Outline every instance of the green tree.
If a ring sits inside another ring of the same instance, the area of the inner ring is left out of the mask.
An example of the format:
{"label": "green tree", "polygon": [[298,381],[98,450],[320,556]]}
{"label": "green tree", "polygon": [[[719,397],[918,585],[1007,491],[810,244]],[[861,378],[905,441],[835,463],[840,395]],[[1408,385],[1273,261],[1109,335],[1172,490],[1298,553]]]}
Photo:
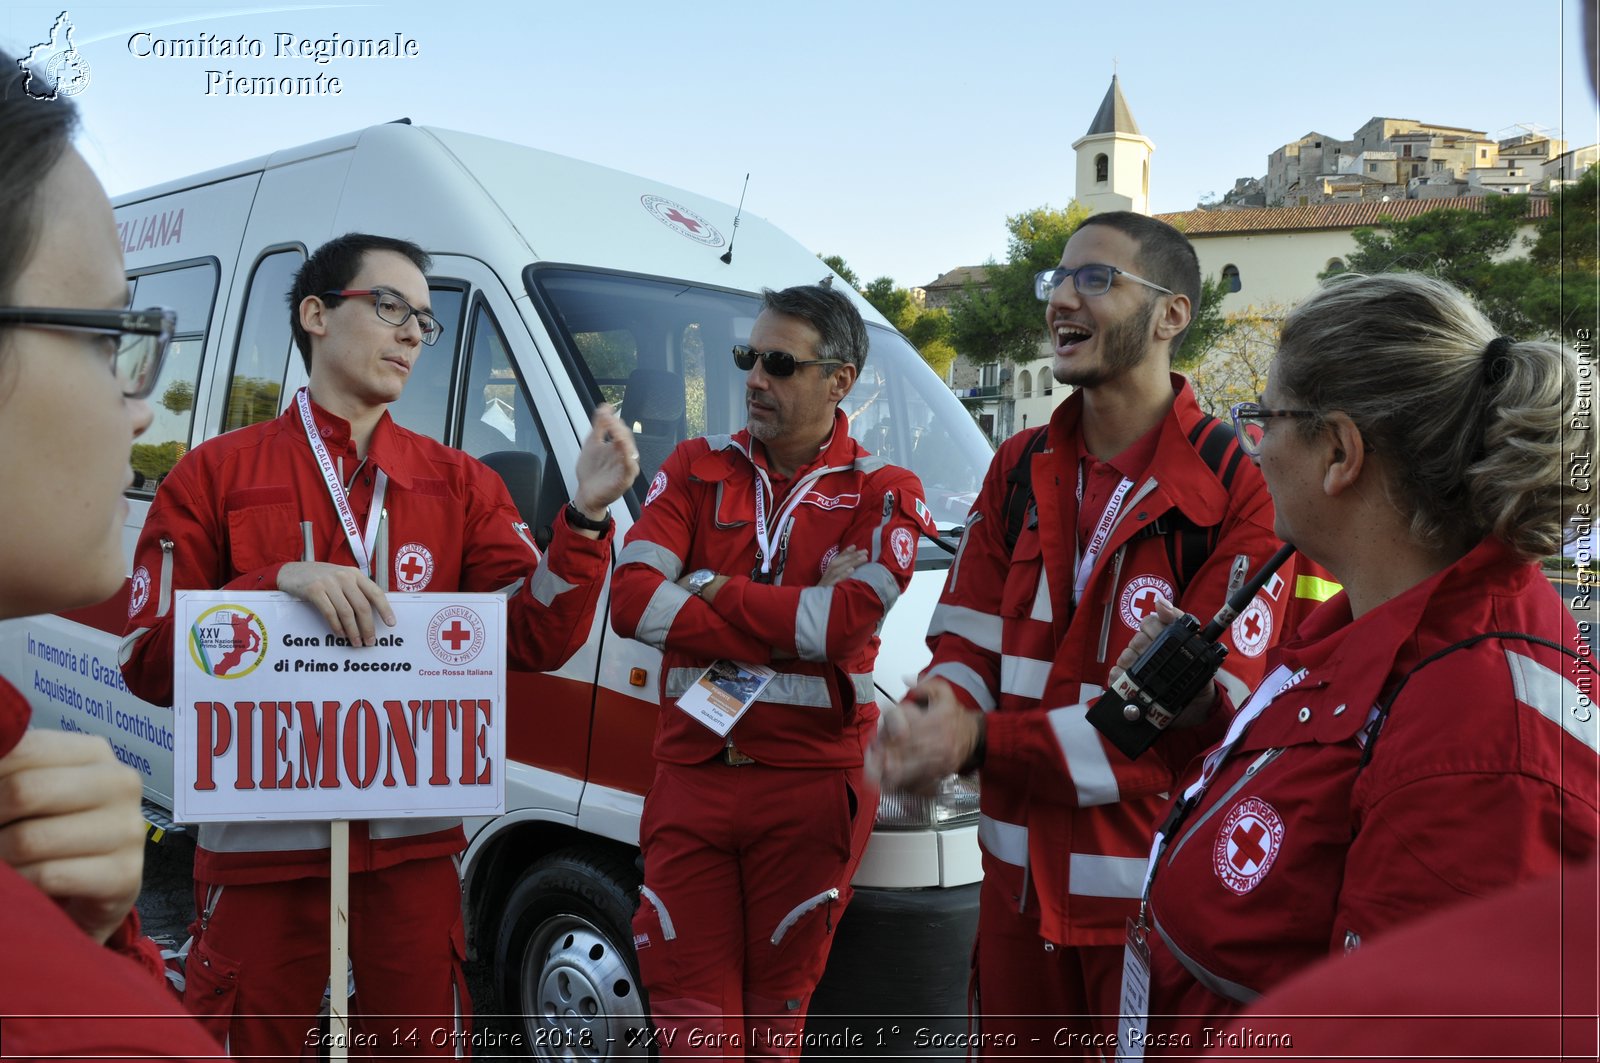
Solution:
{"label": "green tree", "polygon": [[1034,279],[1039,272],[1058,266],[1064,245],[1090,212],[1074,200],[1062,211],[1043,206],[1008,218],[1008,255],[1005,263],[986,262],[986,286],[970,284],[951,308],[951,339],[954,346],[978,363],[1001,360],[1026,361],[1038,357],[1038,345],[1043,336],[1043,310],[1034,292]]}
{"label": "green tree", "polygon": [[1203,278],[1199,307],[1195,311],[1181,348],[1173,357],[1173,369],[1186,372],[1201,362],[1206,355],[1224,343],[1239,326],[1234,316],[1224,314],[1222,307],[1223,298],[1228,292],[1228,287],[1218,276]]}
{"label": "green tree", "polygon": [[1600,270],[1600,222],[1596,216],[1600,203],[1600,167],[1590,167],[1578,182],[1551,195],[1549,217],[1541,222],[1530,256],[1523,301],[1525,313],[1537,334],[1570,337],[1577,329],[1589,329],[1591,336],[1600,324],[1600,302],[1597,298],[1596,277]]}
{"label": "green tree", "polygon": [[1498,258],[1519,249],[1519,230],[1526,222],[1527,196],[1490,197],[1482,210],[1437,209],[1406,220],[1381,219],[1380,227],[1357,229],[1353,234],[1358,250],[1348,258],[1347,269],[1364,274],[1409,271],[1431,274],[1472,294],[1498,328],[1510,335],[1524,335],[1532,329],[1523,301],[1533,277],[1526,262],[1496,262]]}
{"label": "green tree", "polygon": [[[1206,349],[1203,359],[1193,362],[1189,375],[1199,406],[1216,416],[1226,418],[1233,403],[1256,400],[1265,388],[1268,367],[1276,351],[1281,322],[1288,309],[1280,304],[1269,304],[1225,316],[1223,328],[1214,333],[1214,342]],[[1186,339],[1185,351],[1192,349]]]}
{"label": "green tree", "polygon": [[859,288],[860,284],[858,276],[847,264],[844,258],[839,255],[822,256],[819,252],[818,257],[827,266],[835,272],[853,288]]}
{"label": "green tree", "polygon": [[[909,289],[896,286],[892,278],[882,275],[859,289],[861,295],[907,338],[936,373],[943,377],[956,356],[956,350],[951,344],[951,317],[944,308],[930,309],[918,304]],[[819,256],[830,268],[854,285],[858,283],[857,276],[840,255]]]}
{"label": "green tree", "polygon": [[187,380],[176,380],[171,383],[163,394],[159,404],[174,414],[181,415],[188,412],[193,408],[194,392],[194,384]]}

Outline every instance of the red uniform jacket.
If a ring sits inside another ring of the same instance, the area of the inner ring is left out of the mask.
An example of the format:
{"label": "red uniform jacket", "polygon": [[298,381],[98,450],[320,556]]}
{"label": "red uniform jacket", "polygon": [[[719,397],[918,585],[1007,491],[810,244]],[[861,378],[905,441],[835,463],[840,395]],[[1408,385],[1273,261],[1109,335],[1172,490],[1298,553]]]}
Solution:
{"label": "red uniform jacket", "polygon": [[[0,936],[7,961],[0,965],[0,1049],[7,1057],[94,1058],[118,1059],[215,1057],[222,1051],[192,1018],[185,1015],[167,984],[157,945],[140,934],[137,910],[131,912],[104,946],[93,941],[49,898],[7,866],[0,863]],[[0,679],[0,758],[12,751],[32,714],[26,699],[8,683]]]}
{"label": "red uniform jacket", "polygon": [[[1025,527],[1009,556],[1005,544],[1006,477],[1027,446],[1028,432],[1004,442],[990,467],[928,632],[934,660],[924,675],[944,677],[969,707],[989,712],[979,828],[986,875],[998,878],[1025,912],[1037,912],[1045,939],[1072,946],[1121,943],[1125,919],[1135,913],[1150,836],[1167,794],[1187,759],[1221,737],[1217,726],[1167,733],[1141,758],[1129,761],[1086,722],[1087,707],[1102,693],[1112,666],[1159,594],[1205,621],[1276,549],[1271,503],[1258,469],[1241,459],[1226,489],[1188,438],[1203,416],[1186,381],[1174,374],[1175,402],[1162,425],[1153,459],[1141,481],[1130,486],[1077,605],[1071,604],[1077,557],[1077,478],[1082,397],[1074,394],[1056,410],[1049,424],[1046,446],[1032,458],[1032,485],[1038,508],[1037,527]],[[1241,696],[1260,676],[1264,650],[1280,633],[1293,579],[1280,575],[1222,636],[1230,651],[1218,680]],[[1198,527],[1220,526],[1214,550],[1180,595],[1162,535],[1138,537],[1140,530],[1176,509]]]}
{"label": "red uniform jacket", "polygon": [[[391,581],[399,591],[508,591],[508,649],[511,662],[529,671],[559,667],[588,636],[609,559],[609,536],[596,541],[574,534],[558,519],[549,554],[541,557],[499,477],[473,458],[394,424],[386,412],[372,435],[365,467],[359,467],[346,422],[312,404],[328,454],[341,466],[359,526],[364,527],[374,494],[374,466],[386,473]],[[282,565],[305,559],[301,521],[311,522],[315,560],[345,565],[356,563],[309,444],[295,405],[278,418],[216,437],[189,453],[162,482],[148,513],[134,559],[128,630],[122,649],[122,672],[132,692],[156,704],[171,704],[173,647],[172,592],[179,589],[273,590]],[[328,825],[310,823],[202,825],[195,877],[213,883],[264,882],[327,874]],[[411,859],[458,852],[465,846],[459,820],[377,820],[352,826],[351,872],[373,870]]]}
{"label": "red uniform jacket", "polygon": [[1520,563],[1492,538],[1443,572],[1353,621],[1343,594],[1321,607],[1275,655],[1280,668],[1261,685],[1265,707],[1226,754],[1207,757],[1213,774],[1201,799],[1170,837],[1154,880],[1150,911],[1160,935],[1152,950],[1151,1013],[1229,1013],[1322,958],[1350,951],[1440,907],[1556,871],[1563,861],[1595,853],[1600,791],[1593,698],[1596,677],[1553,649],[1523,640],[1492,638],[1452,652],[1412,674],[1393,704],[1365,769],[1358,769],[1373,709],[1420,660],[1460,640],[1488,632],[1523,632],[1583,651],[1574,620],[1538,566]]}
{"label": "red uniform jacket", "polygon": [[[663,649],[662,705],[654,752],[661,761],[689,765],[715,756],[725,741],[672,703],[714,660],[721,658],[772,666],[778,674],[729,735],[739,749],[762,763],[784,767],[858,767],[878,714],[872,675],[881,620],[910,581],[922,529],[932,530],[917,477],[868,454],[850,437],[844,414],[836,412],[834,435],[815,460],[787,482],[774,480],[764,506],[775,546],[771,582],[757,581],[756,491],[758,479],[771,480],[764,451],[747,433],[685,441],[665,460],[621,554],[613,582],[612,625],[618,633]],[[833,588],[815,587],[833,554],[850,545],[868,550],[870,561]],[[731,577],[710,603],[674,585],[680,575],[703,567]]]}

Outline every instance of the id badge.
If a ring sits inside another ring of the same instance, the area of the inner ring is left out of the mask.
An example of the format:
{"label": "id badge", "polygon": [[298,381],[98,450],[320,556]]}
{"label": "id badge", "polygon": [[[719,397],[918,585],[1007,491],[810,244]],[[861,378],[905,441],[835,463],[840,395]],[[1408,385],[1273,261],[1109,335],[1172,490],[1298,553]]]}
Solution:
{"label": "id badge", "polygon": [[1119,1010],[1117,1063],[1136,1063],[1143,1060],[1149,1007],[1149,994],[1151,962],[1145,929],[1128,919],[1123,964],[1122,989]]}
{"label": "id badge", "polygon": [[723,738],[757,699],[776,674],[774,670],[764,666],[724,660],[714,661],[677,700],[678,707]]}

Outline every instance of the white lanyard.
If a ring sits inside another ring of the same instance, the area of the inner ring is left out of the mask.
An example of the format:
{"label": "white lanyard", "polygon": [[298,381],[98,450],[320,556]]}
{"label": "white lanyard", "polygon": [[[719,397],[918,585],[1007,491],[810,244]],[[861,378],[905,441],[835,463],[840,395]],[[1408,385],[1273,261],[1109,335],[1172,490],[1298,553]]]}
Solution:
{"label": "white lanyard", "polygon": [[[1077,570],[1072,600],[1074,605],[1078,604],[1090,578],[1094,565],[1108,538],[1121,505],[1134,482],[1124,477],[1109,499],[1087,547],[1083,552]],[[1085,488],[1083,467],[1080,461],[1078,471],[1077,500],[1081,507]]]}
{"label": "white lanyard", "polygon": [[752,461],[754,472],[755,510],[755,531],[760,558],[761,573],[770,574],[774,555],[773,544],[775,538],[781,540],[786,524],[791,523],[800,502],[812,483],[824,475],[844,468],[825,467],[815,470],[793,485],[787,500],[777,513],[773,533],[769,533],[766,518],[765,493],[772,490],[765,471]]}
{"label": "white lanyard", "polygon": [[[1252,696],[1233,718],[1223,741],[1206,756],[1200,777],[1184,791],[1179,802],[1193,808],[1208,788],[1216,772],[1249,727],[1265,708],[1281,694],[1302,681],[1309,672],[1304,668],[1294,671],[1280,664],[1257,688]],[[1158,830],[1154,836],[1147,864],[1143,896],[1147,897],[1166,838],[1166,831]],[[1169,829],[1176,830],[1179,824],[1173,824]]]}
{"label": "white lanyard", "polygon": [[306,387],[302,387],[297,393],[296,399],[305,432],[359,569],[365,574],[371,575],[373,549],[382,512],[387,483],[386,475],[380,468],[376,474],[376,482],[365,535],[361,534],[345,489],[339,478],[313,417]]}

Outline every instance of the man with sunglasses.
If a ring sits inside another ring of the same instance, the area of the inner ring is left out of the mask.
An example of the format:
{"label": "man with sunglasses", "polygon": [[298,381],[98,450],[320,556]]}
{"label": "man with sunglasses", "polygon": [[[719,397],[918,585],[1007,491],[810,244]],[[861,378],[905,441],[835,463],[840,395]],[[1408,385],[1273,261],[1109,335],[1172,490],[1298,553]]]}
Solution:
{"label": "man with sunglasses", "polygon": [[[1166,733],[1143,758],[1129,760],[1088,724],[1085,710],[1109,684],[1111,666],[1161,598],[1205,619],[1276,550],[1270,496],[1227,425],[1201,412],[1187,380],[1169,370],[1199,299],[1201,279],[1194,249],[1179,231],[1140,214],[1092,214],[1068,240],[1058,269],[1039,276],[1057,382],[1076,388],[1045,425],[1006,440],[992,463],[928,633],[933,659],[902,708],[888,713],[873,758],[885,788],[919,788],[953,771],[980,771],[983,880],[974,984],[984,1055],[1114,1055],[1126,923],[1138,914],[1139,886],[1156,818],[1184,762],[1219,736],[1214,724]],[[1288,591],[1280,580],[1270,585],[1223,636],[1230,653],[1218,678],[1240,700],[1260,678],[1263,651],[1280,632]]]}
{"label": "man with sunglasses", "polygon": [[[503,591],[508,594],[508,658],[522,670],[556,669],[588,637],[610,557],[609,506],[638,475],[632,433],[604,406],[577,459],[577,489],[542,557],[499,477],[468,455],[400,427],[388,415],[419,358],[432,356],[443,329],[429,311],[428,257],[411,242],[349,233],[325,244],[303,263],[288,298],[291,326],[310,378],[280,417],[212,439],[184,457],[159,486],[136,551],[122,670],[131,690],[157,705],[172,702],[173,590],[195,588],[285,591],[317,607],[333,632],[360,646],[375,645],[380,621],[393,626],[389,591]],[[198,925],[188,962],[185,1001],[238,1056],[300,1057],[327,980],[329,829],[326,823],[202,824],[195,864]],[[350,824],[350,951],[356,982],[354,1029],[393,1054],[451,1055],[468,1042],[470,1003],[461,970],[462,918],[455,858],[466,846],[459,820],[415,818]],[[423,559],[423,572],[397,587],[379,583],[402,556]]]}
{"label": "man with sunglasses", "polygon": [[[917,477],[868,454],[853,438],[839,404],[854,385],[868,351],[866,328],[850,298],[824,285],[766,291],[747,343],[733,347],[734,364],[745,373],[746,430],[680,443],[655,477],[613,577],[613,628],[663,650],[661,708],[654,749],[658,768],[640,820],[645,883],[632,929],[663,1056],[717,1052],[728,1058],[798,1058],[804,1018],[875,819],[878,794],[862,776],[862,755],[878,716],[872,675],[882,619],[911,579],[920,534],[933,532]],[[775,673],[729,727],[714,729],[688,710],[703,678],[734,703],[758,685],[762,666]]]}

